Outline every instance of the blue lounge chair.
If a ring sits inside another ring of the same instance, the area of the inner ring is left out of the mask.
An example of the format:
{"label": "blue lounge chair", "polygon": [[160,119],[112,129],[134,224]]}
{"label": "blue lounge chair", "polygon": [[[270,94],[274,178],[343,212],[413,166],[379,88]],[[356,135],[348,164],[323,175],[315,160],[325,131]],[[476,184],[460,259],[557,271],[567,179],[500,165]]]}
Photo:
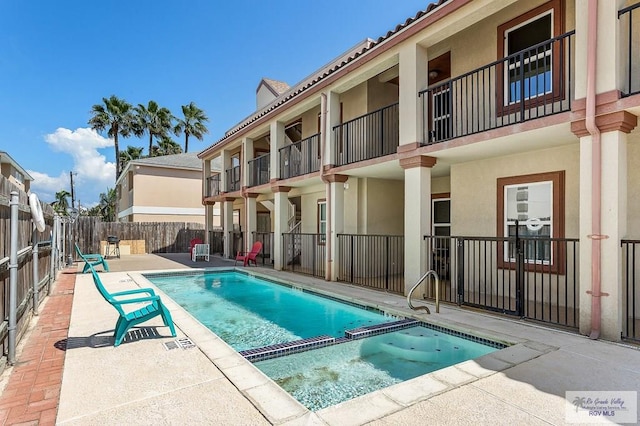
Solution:
{"label": "blue lounge chair", "polygon": [[76,242],[75,247],[76,251],[79,256],[85,263],[82,273],[85,273],[89,271],[89,269],[95,266],[102,265],[103,270],[108,273],[109,269],[106,261],[102,255],[98,254],[83,254]]}
{"label": "blue lounge chair", "polygon": [[[163,304],[159,296],[150,288],[143,288],[132,290],[113,293],[108,292],[101,282],[100,278],[94,268],[90,266],[91,273],[96,287],[105,300],[110,304],[118,311],[119,315],[114,332],[114,346],[118,346],[122,341],[131,327],[146,321],[159,315],[162,317],[165,326],[169,327],[172,337],[176,336],[175,328],[169,311]],[[122,305],[149,302],[144,306],[130,312],[125,312]],[[126,298],[137,294],[145,294],[141,297]]]}

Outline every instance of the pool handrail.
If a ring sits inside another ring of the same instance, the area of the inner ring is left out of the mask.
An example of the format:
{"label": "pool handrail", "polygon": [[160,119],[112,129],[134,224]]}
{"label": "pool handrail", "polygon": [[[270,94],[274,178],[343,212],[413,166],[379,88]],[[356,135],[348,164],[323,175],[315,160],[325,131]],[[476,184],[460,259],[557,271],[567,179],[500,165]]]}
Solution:
{"label": "pool handrail", "polygon": [[411,300],[411,296],[414,290],[430,275],[434,277],[436,285],[435,290],[435,299],[436,313],[439,313],[439,292],[440,282],[438,274],[435,270],[429,270],[421,277],[411,289],[408,293],[407,298],[407,302],[409,307],[413,310],[426,310],[427,314],[431,313],[427,306],[413,306]]}

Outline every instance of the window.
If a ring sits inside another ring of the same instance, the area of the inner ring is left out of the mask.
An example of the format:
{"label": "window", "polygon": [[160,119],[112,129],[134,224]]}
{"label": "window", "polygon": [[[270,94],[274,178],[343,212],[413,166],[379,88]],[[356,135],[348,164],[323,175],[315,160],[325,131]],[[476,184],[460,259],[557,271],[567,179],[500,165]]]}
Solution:
{"label": "window", "polygon": [[441,279],[449,279],[450,263],[450,238],[451,233],[450,214],[450,194],[436,194],[432,195],[432,234],[434,238],[432,238],[432,253],[433,259],[432,267]]}
{"label": "window", "polygon": [[327,223],[326,200],[322,199],[323,200],[318,200],[317,205],[317,232],[319,235],[319,244],[324,244],[326,241]]}
{"label": "window", "polygon": [[[498,179],[498,237],[515,237],[517,232],[523,246],[525,263],[533,265],[539,265],[551,268],[552,272],[560,272],[561,264],[559,244],[551,241],[551,238],[564,238],[564,171],[554,172]],[[499,260],[499,266],[509,268],[516,264],[516,247],[513,240],[501,247],[503,254]]]}
{"label": "window", "polygon": [[240,210],[233,210],[233,230],[234,232],[238,232],[241,230],[240,223]]}
{"label": "window", "polygon": [[[518,106],[523,100],[528,108],[539,105],[534,100],[546,101],[548,96],[554,99],[560,99],[562,95],[560,88],[562,73],[560,55],[562,49],[560,45],[551,41],[555,37],[561,35],[563,23],[563,5],[562,0],[552,0],[498,27],[498,57],[508,58],[503,67],[501,78],[503,82],[498,85],[505,107]],[[508,107],[504,113],[514,112]]]}
{"label": "window", "polygon": [[15,169],[13,169],[11,174],[18,183],[24,184],[24,175],[19,171]]}
{"label": "window", "polygon": [[432,119],[431,142],[436,142],[449,139],[452,137],[451,105],[450,90],[450,86],[441,86],[433,92],[431,109],[432,113]]}

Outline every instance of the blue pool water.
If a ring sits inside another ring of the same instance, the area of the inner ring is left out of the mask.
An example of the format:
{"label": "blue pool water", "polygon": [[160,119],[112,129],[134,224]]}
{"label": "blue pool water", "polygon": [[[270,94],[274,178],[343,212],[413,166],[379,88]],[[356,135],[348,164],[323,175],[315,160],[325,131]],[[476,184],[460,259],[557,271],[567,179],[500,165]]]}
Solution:
{"label": "blue pool water", "polygon": [[146,275],[146,278],[162,290],[177,303],[236,350],[241,351],[323,335],[343,338],[345,330],[397,320],[397,318],[383,315],[379,311],[367,310],[350,305],[236,272],[217,272],[192,275]]}
{"label": "blue pool water", "polygon": [[[398,321],[398,318],[303,291],[256,278],[239,272],[204,272],[197,274],[148,274],[147,278],[197,319],[239,352],[323,335],[334,337],[326,346],[278,357],[254,362],[257,367],[308,408],[315,411],[379,389],[393,385],[463,361],[476,358],[497,350],[501,344],[487,345],[476,342],[492,343],[472,336],[459,337],[449,330],[416,321]],[[345,331],[365,327],[352,338],[345,338]],[[384,324],[383,328],[397,331],[380,330],[379,324]],[[374,337],[355,338],[360,334]]]}
{"label": "blue pool water", "polygon": [[423,327],[411,327],[403,330],[282,357],[253,363],[258,368],[309,409],[315,411],[361,395],[453,365],[466,360],[476,358],[497,350],[496,348]]}

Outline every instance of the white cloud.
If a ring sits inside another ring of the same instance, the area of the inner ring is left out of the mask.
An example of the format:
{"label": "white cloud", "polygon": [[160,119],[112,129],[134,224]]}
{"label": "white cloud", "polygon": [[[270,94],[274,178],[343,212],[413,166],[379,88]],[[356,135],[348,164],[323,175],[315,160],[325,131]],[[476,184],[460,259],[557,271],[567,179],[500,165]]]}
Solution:
{"label": "white cloud", "polygon": [[[107,161],[105,156],[101,154],[98,150],[113,147],[113,140],[102,137],[96,131],[89,128],[79,128],[74,131],[64,128],[58,128],[55,132],[45,136],[45,140],[52,150],[70,155],[73,159],[74,185],[76,192],[76,200],[84,200],[90,202],[96,202],[100,192],[105,192],[107,188],[115,186],[115,163]],[[55,200],[55,193],[70,186],[70,177],[68,171],[62,171],[58,178],[34,171],[28,171],[34,178],[32,185],[32,190],[39,193],[42,199]]]}

